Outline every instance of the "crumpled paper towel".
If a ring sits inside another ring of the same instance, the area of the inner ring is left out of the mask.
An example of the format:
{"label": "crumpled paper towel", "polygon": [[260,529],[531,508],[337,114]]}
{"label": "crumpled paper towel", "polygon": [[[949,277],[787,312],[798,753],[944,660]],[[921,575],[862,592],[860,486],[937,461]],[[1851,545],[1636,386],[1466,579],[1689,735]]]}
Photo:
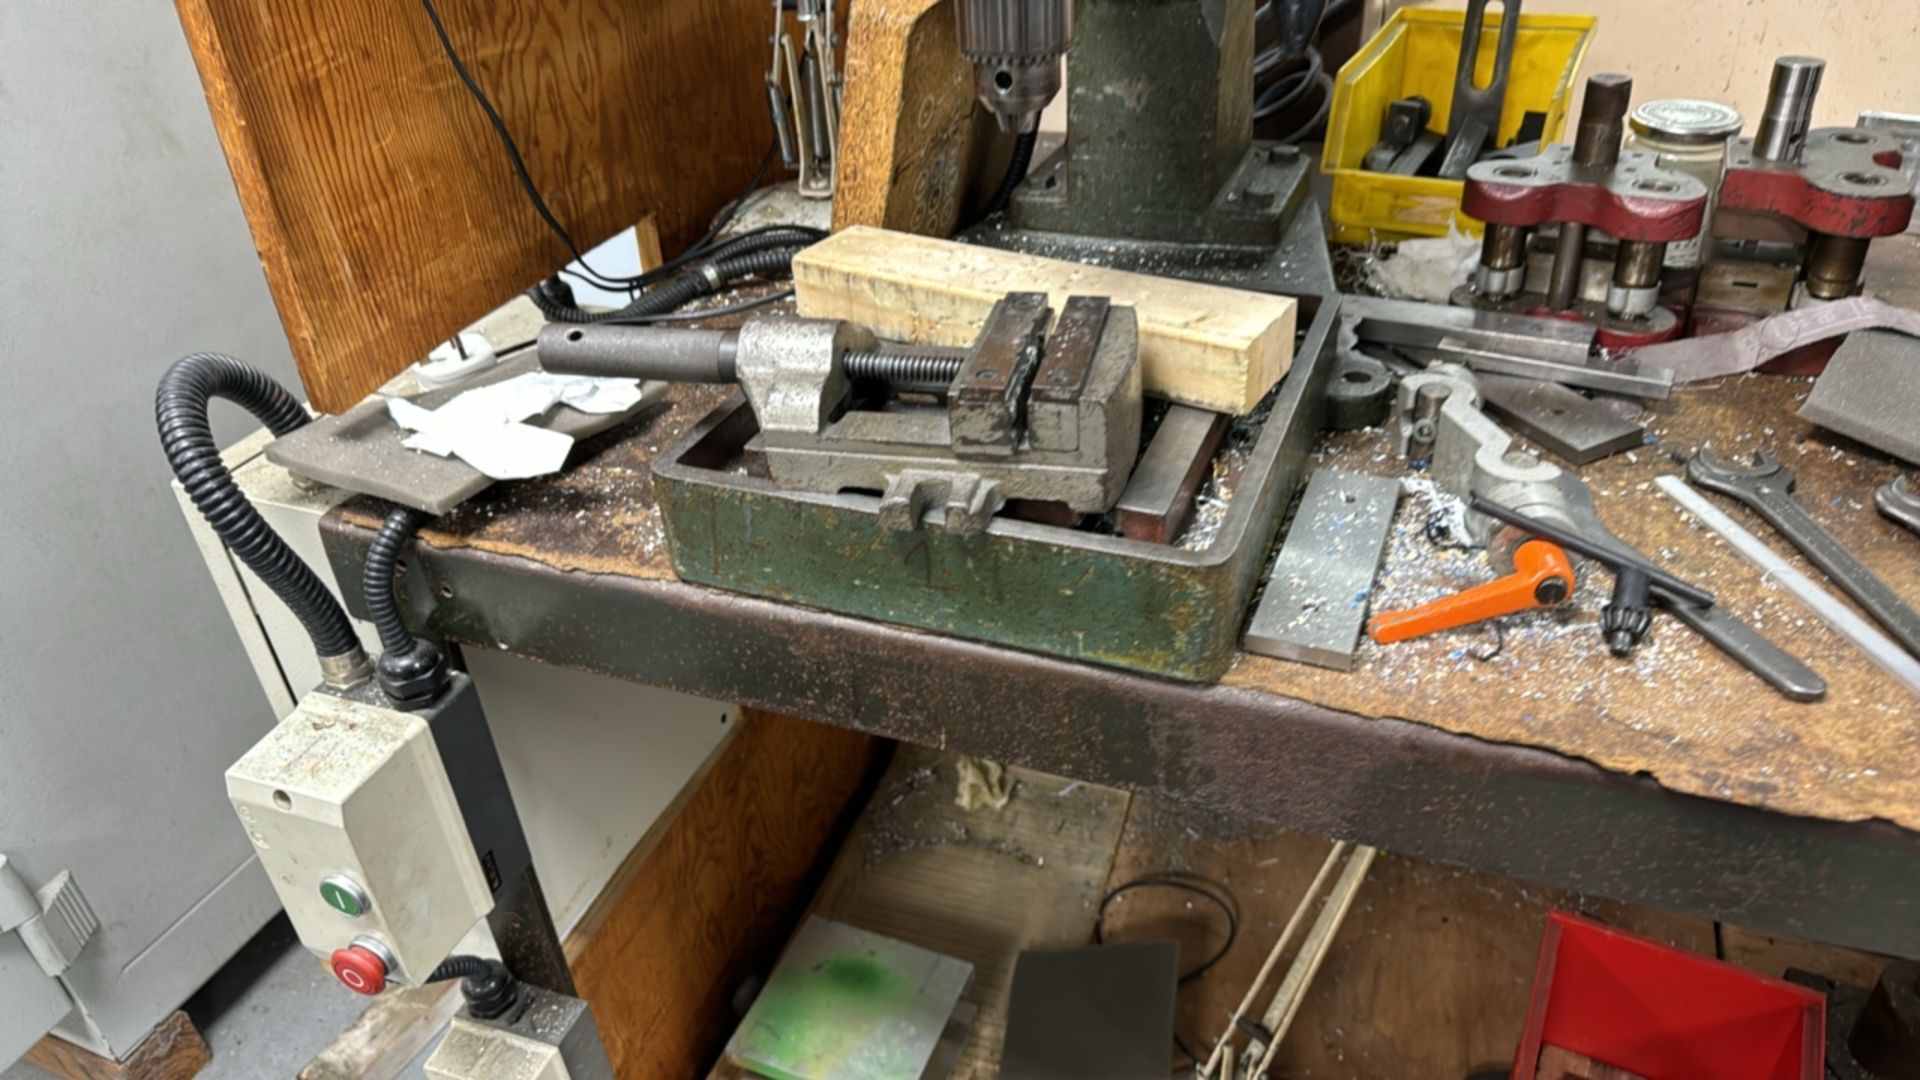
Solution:
{"label": "crumpled paper towel", "polygon": [[431,411],[399,397],[387,401],[390,416],[402,428],[414,433],[403,439],[403,446],[444,457],[454,455],[495,480],[524,479],[560,471],[575,440],[571,436],[525,423],[562,404],[585,413],[606,414],[631,409],[643,399],[639,379],[566,376],[534,371],[464,392]]}

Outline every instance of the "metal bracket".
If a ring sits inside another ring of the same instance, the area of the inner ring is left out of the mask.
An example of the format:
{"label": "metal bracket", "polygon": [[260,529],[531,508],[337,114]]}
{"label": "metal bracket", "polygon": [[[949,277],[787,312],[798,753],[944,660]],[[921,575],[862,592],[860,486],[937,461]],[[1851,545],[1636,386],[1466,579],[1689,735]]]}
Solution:
{"label": "metal bracket", "polygon": [[36,893],[13,866],[5,854],[0,854],[0,932],[16,931],[42,970],[50,977],[58,977],[69,969],[99,928],[98,920],[69,872],[63,870]]}

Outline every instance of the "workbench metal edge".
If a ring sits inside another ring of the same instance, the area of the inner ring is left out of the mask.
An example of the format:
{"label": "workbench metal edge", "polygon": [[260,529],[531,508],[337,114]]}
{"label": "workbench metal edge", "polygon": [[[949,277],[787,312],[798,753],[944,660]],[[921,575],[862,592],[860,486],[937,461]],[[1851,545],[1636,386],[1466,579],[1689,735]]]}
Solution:
{"label": "workbench metal edge", "polygon": [[[410,556],[400,590],[411,624],[452,641],[944,749],[973,754],[1322,835],[1746,927],[1909,957],[1920,957],[1920,834],[1882,821],[1839,822],[1789,815],[1667,790],[1646,776],[1620,774],[1543,749],[1490,742],[1412,722],[1363,717],[1293,698],[1227,686],[1183,684],[671,581],[563,571],[531,560],[422,542]],[[335,510],[323,517],[321,532],[337,580],[357,582],[372,533]],[[363,599],[349,590],[348,606],[364,618]]]}

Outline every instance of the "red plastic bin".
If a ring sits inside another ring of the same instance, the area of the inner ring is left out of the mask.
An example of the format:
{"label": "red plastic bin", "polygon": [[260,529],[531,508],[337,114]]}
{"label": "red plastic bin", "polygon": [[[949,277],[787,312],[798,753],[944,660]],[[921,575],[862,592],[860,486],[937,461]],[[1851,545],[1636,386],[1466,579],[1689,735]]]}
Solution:
{"label": "red plastic bin", "polygon": [[1812,990],[1685,952],[1566,913],[1550,911],[1539,957],[1527,1025],[1513,1065],[1512,1080],[1535,1080],[1542,1047],[1552,1045],[1654,1080],[1821,1080],[1824,1074],[1825,999]]}

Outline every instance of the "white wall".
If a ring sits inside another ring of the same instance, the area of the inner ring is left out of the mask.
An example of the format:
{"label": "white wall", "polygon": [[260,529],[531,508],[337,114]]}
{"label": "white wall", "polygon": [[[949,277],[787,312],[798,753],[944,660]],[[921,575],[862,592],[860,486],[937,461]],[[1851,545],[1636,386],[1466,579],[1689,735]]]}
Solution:
{"label": "white wall", "polygon": [[[1763,104],[1773,60],[1784,54],[1808,54],[1827,60],[1813,121],[1814,126],[1852,126],[1862,109],[1920,113],[1920,0],[1534,0],[1523,0],[1524,13],[1592,13],[1600,21],[1581,73],[1622,72],[1633,76],[1635,103],[1666,98],[1706,98],[1736,107],[1746,120],[1745,134],[1752,134]],[[1464,7],[1460,0],[1370,0],[1387,12],[1402,6]]]}
{"label": "white wall", "polygon": [[[171,358],[195,349],[227,350],[291,382],[293,369],[172,4],[148,0],[6,0],[0,23],[0,362],[8,403],[0,425],[0,847],[37,883],[70,868],[104,925],[72,975],[91,994],[121,990],[120,1003],[94,1018],[119,1051],[184,998],[278,908],[262,874],[243,873],[196,910],[194,906],[252,859],[223,795],[222,771],[273,722],[271,713],[173,500],[151,417],[155,381]],[[234,411],[220,412],[223,441],[251,427]],[[192,909],[160,947],[148,949]]]}

